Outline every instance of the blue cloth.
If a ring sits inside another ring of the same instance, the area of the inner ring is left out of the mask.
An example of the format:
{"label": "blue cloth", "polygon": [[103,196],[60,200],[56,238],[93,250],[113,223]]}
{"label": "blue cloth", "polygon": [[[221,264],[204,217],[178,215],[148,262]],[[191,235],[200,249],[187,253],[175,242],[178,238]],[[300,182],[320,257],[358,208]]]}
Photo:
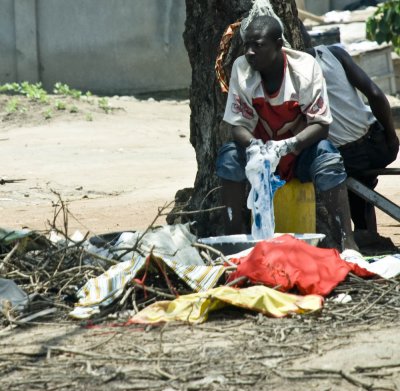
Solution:
{"label": "blue cloth", "polygon": [[246,175],[251,185],[251,189],[247,201],[247,207],[252,210],[253,221],[252,226],[252,235],[254,239],[266,239],[274,237],[275,225],[273,201],[273,197],[275,192],[279,187],[283,186],[285,182],[271,172],[271,162],[267,159],[270,157],[261,151],[259,146],[253,146],[247,150],[248,154],[248,162],[246,166]]}
{"label": "blue cloth", "polygon": [[[337,186],[345,181],[347,177],[342,158],[339,152],[335,146],[327,140],[322,140],[317,143],[303,150],[296,160],[296,164],[294,174],[301,182],[313,182],[316,188],[321,191],[327,191]],[[246,181],[245,167],[246,165],[246,154],[245,149],[233,141],[222,146],[218,153],[216,168],[216,173],[220,178],[237,182],[241,182]]]}

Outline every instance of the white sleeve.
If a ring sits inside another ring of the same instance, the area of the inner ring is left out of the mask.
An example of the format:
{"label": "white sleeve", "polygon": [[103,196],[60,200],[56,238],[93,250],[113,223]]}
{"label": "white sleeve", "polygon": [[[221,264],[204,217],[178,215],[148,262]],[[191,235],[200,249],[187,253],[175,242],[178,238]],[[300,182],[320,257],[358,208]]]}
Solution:
{"label": "white sleeve", "polygon": [[239,80],[240,67],[237,60],[233,64],[229,87],[228,96],[223,119],[226,122],[234,126],[242,126],[252,133],[254,130],[258,121],[258,115],[252,105],[251,98],[241,86]]}
{"label": "white sleeve", "polygon": [[307,124],[318,123],[329,125],[332,121],[325,80],[323,76],[322,71],[318,63],[313,59],[313,65],[310,77],[311,79],[302,80],[300,91],[300,106],[303,113],[306,116]]}

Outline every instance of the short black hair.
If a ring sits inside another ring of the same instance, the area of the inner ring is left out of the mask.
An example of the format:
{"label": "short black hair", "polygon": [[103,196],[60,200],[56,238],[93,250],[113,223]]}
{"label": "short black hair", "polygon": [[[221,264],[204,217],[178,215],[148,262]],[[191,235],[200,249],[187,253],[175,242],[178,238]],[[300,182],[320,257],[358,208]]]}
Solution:
{"label": "short black hair", "polygon": [[263,16],[258,16],[253,19],[249,24],[245,30],[251,29],[261,31],[267,35],[271,40],[275,41],[281,38],[283,34],[283,30],[281,25],[279,21],[275,18],[271,16],[267,15],[261,15]]}

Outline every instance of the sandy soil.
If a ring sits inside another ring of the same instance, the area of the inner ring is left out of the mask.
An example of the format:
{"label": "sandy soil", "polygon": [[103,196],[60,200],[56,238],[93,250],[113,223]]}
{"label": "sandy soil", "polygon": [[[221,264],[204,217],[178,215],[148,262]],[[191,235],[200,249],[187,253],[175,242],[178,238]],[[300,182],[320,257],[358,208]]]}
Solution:
{"label": "sandy soil", "polygon": [[[258,317],[253,315],[211,321],[201,326],[173,325],[166,328],[99,328],[85,329],[69,321],[0,332],[1,353],[0,376],[7,389],[89,389],[215,390],[263,389],[268,390],[347,390],[370,389],[400,390],[398,328],[400,322],[377,321],[332,333],[337,325],[318,331],[318,322],[285,325],[285,320]],[[0,226],[14,228],[27,227],[41,230],[47,227],[46,221],[53,216],[52,203],[57,201],[56,191],[66,200],[75,219],[70,219],[68,228],[97,234],[114,231],[145,229],[157,213],[157,208],[172,200],[177,189],[192,186],[197,171],[194,151],[189,141],[189,109],[187,101],[142,101],[126,98],[112,98],[109,105],[121,108],[109,114],[96,110],[89,122],[86,114],[59,113],[47,121],[35,115],[15,118],[3,116],[0,124],[1,178],[25,180],[0,186]],[[379,212],[379,231],[400,245],[399,223]],[[397,178],[382,176],[378,189],[387,197],[400,203],[400,189]],[[366,375],[361,372],[355,377],[362,380],[361,384],[353,384],[346,374],[357,367],[377,366],[380,375]],[[318,368],[319,372],[296,377],[299,368]],[[392,165],[400,167],[399,159]]]}
{"label": "sandy soil", "polygon": [[[64,200],[69,202],[69,208],[76,220],[70,219],[68,228],[97,234],[125,230],[140,230],[146,228],[156,215],[158,208],[172,201],[177,190],[193,186],[197,168],[194,150],[189,141],[189,111],[188,101],[156,101],[152,99],[140,101],[129,97],[109,98],[109,106],[115,108],[109,115],[97,110],[95,105],[79,101],[80,115],[66,112],[56,112],[53,118],[44,121],[43,116],[34,115],[41,110],[34,106],[22,116],[4,116],[0,126],[0,142],[1,158],[0,178],[25,180],[0,186],[0,225],[12,228],[28,227],[41,230],[47,228],[47,220],[51,220],[53,215],[52,203],[57,201],[57,197],[52,191],[58,192]],[[378,210],[379,233],[391,238],[396,245],[400,245],[399,223]],[[397,177],[381,177],[377,190],[395,202],[400,203],[399,181]],[[400,167],[399,158],[391,167]],[[158,221],[161,225],[165,221],[162,216]],[[86,120],[89,112],[91,121]]]}
{"label": "sandy soil", "polygon": [[157,208],[173,200],[177,190],[193,186],[196,170],[195,152],[189,141],[189,109],[187,101],[138,101],[134,99],[110,99],[110,106],[121,108],[109,114],[98,112],[92,115],[93,121],[88,121],[67,113],[47,121],[43,120],[33,126],[30,121],[3,121],[0,130],[0,145],[2,160],[0,177],[11,179],[26,179],[22,182],[0,185],[0,225],[12,228],[28,227],[34,229],[45,229],[47,220],[52,218],[52,203],[58,199],[52,190],[58,192],[64,201],[69,201],[70,210],[77,219],[69,222],[70,229],[100,233],[124,230],[139,230],[147,227],[157,213]]}

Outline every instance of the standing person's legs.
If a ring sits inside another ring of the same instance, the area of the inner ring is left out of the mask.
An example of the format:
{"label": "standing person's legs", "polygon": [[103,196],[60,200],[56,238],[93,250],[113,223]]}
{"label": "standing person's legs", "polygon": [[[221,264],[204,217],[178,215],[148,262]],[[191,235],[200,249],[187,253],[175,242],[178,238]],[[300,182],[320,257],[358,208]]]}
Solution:
{"label": "standing person's legs", "polygon": [[297,160],[295,170],[295,176],[302,182],[312,181],[319,192],[322,201],[325,207],[336,226],[335,228],[340,234],[342,250],[347,249],[353,249],[358,250],[358,246],[355,243],[351,225],[351,217],[346,185],[345,181],[347,177],[343,163],[343,160],[337,149],[327,140],[321,140],[321,141],[302,151]]}
{"label": "standing person's legs", "polygon": [[[396,159],[397,151],[391,151],[387,144],[385,131],[381,124],[376,121],[370,127],[366,135],[355,141],[338,148],[343,158],[347,174],[357,179],[368,187],[372,189],[377,185],[377,177],[366,177],[362,175],[366,170],[384,168]],[[377,227],[375,210],[374,206],[355,194],[349,191],[349,197],[352,219],[354,224],[355,230],[367,230],[370,232],[377,232]]]}
{"label": "standing person's legs", "polygon": [[[351,213],[351,218],[354,224],[354,230],[366,230],[370,232],[377,232],[377,226],[376,215],[374,205],[366,201],[354,193],[348,190],[349,201]],[[376,177],[374,183],[376,184],[371,184],[371,181],[367,181],[363,178],[355,178],[370,188],[373,189],[377,183]]]}
{"label": "standing person's legs", "polygon": [[245,233],[244,210],[246,203],[246,188],[247,180],[245,172],[246,160],[246,156],[245,149],[233,142],[222,145],[218,153],[216,168],[216,173],[221,180],[222,190],[222,201],[226,208],[224,215],[224,221],[225,233],[230,235],[235,234]]}

